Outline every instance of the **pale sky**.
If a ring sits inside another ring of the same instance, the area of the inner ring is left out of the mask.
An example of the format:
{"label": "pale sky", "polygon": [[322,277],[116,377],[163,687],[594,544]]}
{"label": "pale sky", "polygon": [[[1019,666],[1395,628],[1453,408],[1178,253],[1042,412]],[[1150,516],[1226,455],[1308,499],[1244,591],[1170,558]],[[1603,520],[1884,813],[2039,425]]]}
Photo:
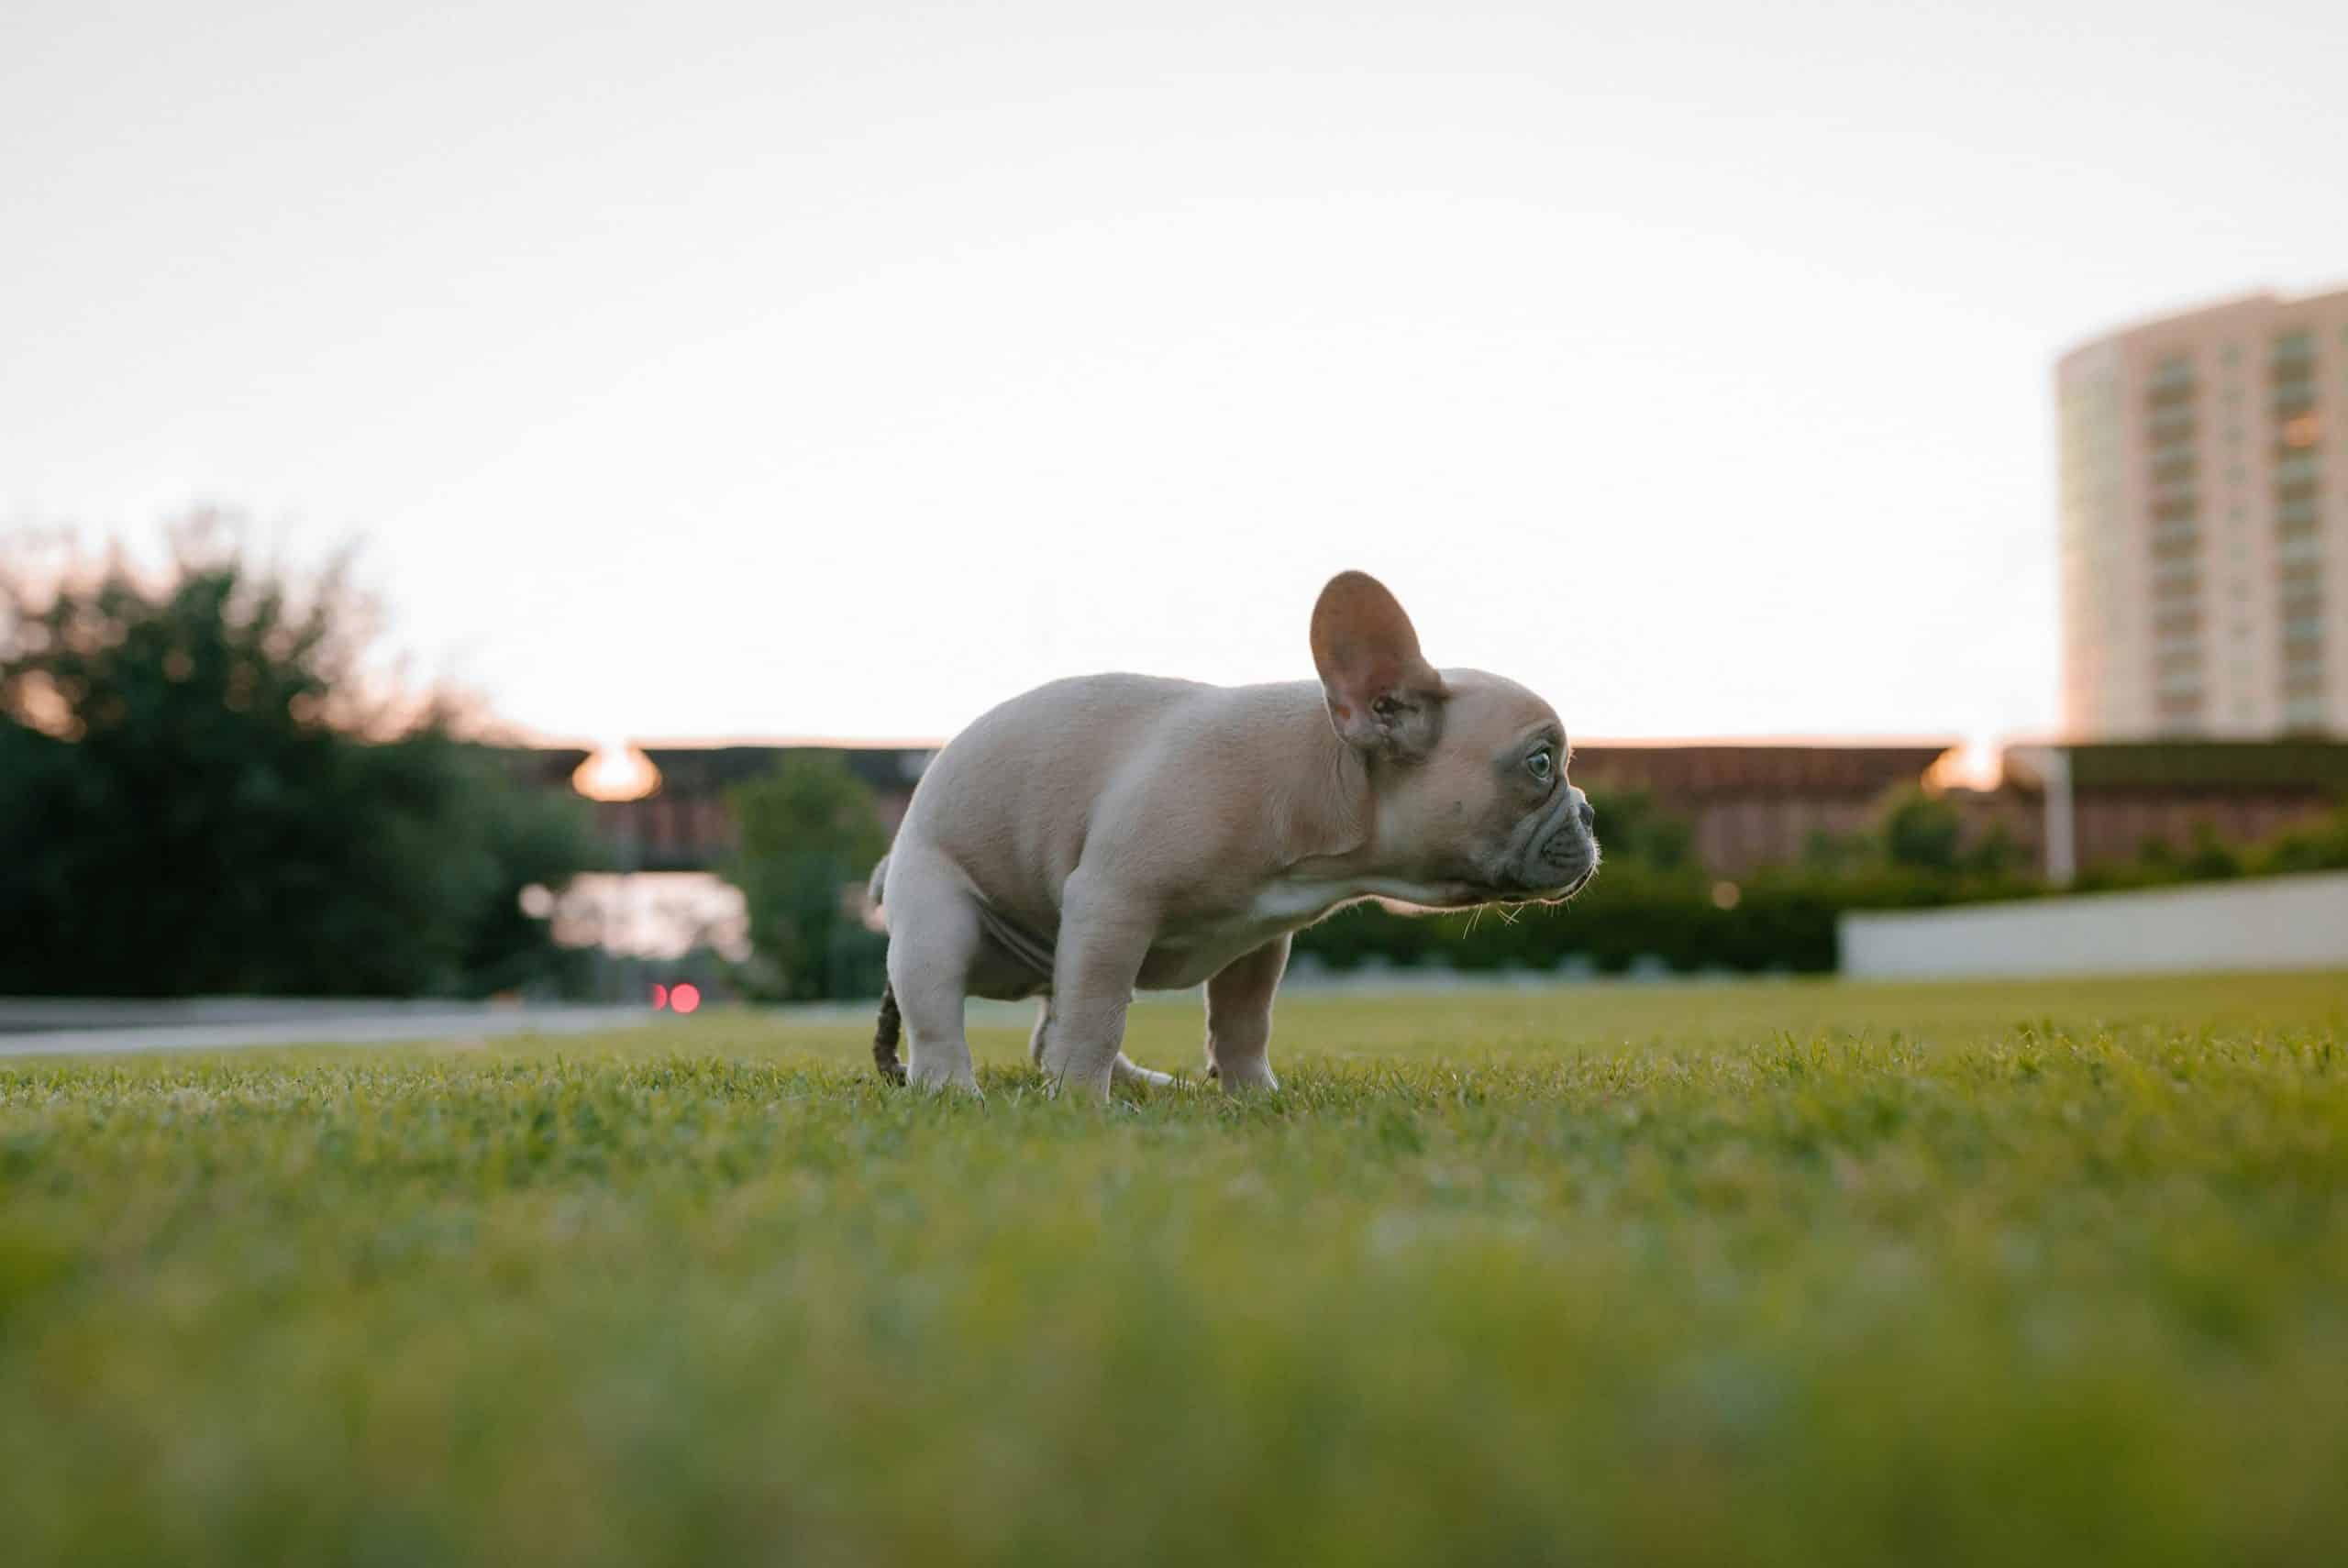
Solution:
{"label": "pale sky", "polygon": [[2348,5],[2305,3],[1489,5],[136,5],[11,0],[0,11],[0,522],[143,538],[195,502],[237,506],[297,559],[356,536],[400,646],[548,737],[936,736],[1040,679],[1110,668],[1235,681],[1308,676],[1304,621],[1320,581],[1346,566],[1379,572],[1412,610],[1430,657],[1516,675],[1588,736],[2007,734],[2051,725],[2057,699],[2050,363],[2065,347],[2135,317],[2268,286],[2294,293],[2348,281]]}

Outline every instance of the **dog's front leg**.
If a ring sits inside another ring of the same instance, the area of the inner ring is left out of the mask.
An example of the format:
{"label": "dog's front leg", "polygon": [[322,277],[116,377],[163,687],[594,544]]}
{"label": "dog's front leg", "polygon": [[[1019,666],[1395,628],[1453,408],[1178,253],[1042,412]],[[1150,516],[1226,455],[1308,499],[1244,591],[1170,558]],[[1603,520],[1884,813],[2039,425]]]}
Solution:
{"label": "dog's front leg", "polygon": [[1273,1001],[1290,955],[1290,936],[1285,934],[1235,960],[1207,982],[1206,991],[1208,1062],[1226,1094],[1279,1088],[1268,1062]]}
{"label": "dog's front leg", "polygon": [[1063,889],[1059,939],[1056,954],[1049,1023],[1045,1035],[1041,1066],[1060,1093],[1081,1103],[1106,1104],[1135,983],[1157,929],[1156,918],[1144,902],[1080,866]]}

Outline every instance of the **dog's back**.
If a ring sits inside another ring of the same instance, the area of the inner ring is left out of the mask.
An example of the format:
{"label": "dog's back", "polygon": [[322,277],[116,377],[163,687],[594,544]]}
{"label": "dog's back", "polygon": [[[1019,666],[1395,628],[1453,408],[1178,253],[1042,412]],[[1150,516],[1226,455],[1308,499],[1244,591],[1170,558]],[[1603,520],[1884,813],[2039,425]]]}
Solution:
{"label": "dog's back", "polygon": [[1010,909],[1043,922],[1052,914],[1060,887],[1080,859],[1093,805],[1107,794],[1118,775],[1152,748],[1173,710],[1215,690],[1201,683],[1131,674],[1106,674],[1058,680],[1013,698],[980,716],[945,748],[919,781],[900,831],[947,856]]}

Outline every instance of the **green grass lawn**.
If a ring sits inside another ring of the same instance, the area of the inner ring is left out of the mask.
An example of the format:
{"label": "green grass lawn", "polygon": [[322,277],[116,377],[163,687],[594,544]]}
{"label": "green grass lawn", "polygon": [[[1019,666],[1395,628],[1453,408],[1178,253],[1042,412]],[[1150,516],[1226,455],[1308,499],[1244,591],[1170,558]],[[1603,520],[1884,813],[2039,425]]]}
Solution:
{"label": "green grass lawn", "polygon": [[[1283,1002],[1274,1055],[1284,1092],[1246,1106],[1184,1089],[1090,1112],[1042,1099],[1013,1031],[980,1034],[986,1104],[927,1101],[872,1082],[863,1030],[716,1015],[598,1041],[0,1064],[0,1550],[7,1562],[2320,1562],[2348,1540],[2348,980],[2330,977],[1960,988],[1787,984]],[[1187,1000],[1138,1009],[1131,1051],[1148,1066],[1196,1067],[1200,1021]]]}

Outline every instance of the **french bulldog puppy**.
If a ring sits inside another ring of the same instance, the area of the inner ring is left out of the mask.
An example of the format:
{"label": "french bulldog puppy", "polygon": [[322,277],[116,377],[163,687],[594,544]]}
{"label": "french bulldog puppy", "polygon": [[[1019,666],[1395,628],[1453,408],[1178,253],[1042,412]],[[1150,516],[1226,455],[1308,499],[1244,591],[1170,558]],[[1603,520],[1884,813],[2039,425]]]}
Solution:
{"label": "french bulldog puppy", "polygon": [[[1226,688],[1122,673],[1066,679],[1043,686],[988,712],[942,750],[919,782],[892,846],[871,878],[889,930],[888,974],[874,1055],[882,1074],[926,1088],[978,1092],[964,1029],[965,997],[1043,999],[1030,1049],[1063,1095],[1102,1103],[1116,1077],[1157,1086],[1173,1081],[1121,1054],[1127,1010],[1135,990],[1206,987],[1206,1065],[1226,1093],[1278,1087],[1268,1058],[1272,1007],[1295,932],[1344,906],[1374,898],[1434,911],[1569,898],[1589,881],[1600,862],[1590,803],[1567,781],[1568,738],[1552,706],[1517,683],[1482,671],[1432,668],[1401,604],[1375,578],[1351,570],[1329,580],[1311,614],[1310,644],[1319,680]],[[900,1021],[911,1034],[909,1075],[895,1057]]]}

